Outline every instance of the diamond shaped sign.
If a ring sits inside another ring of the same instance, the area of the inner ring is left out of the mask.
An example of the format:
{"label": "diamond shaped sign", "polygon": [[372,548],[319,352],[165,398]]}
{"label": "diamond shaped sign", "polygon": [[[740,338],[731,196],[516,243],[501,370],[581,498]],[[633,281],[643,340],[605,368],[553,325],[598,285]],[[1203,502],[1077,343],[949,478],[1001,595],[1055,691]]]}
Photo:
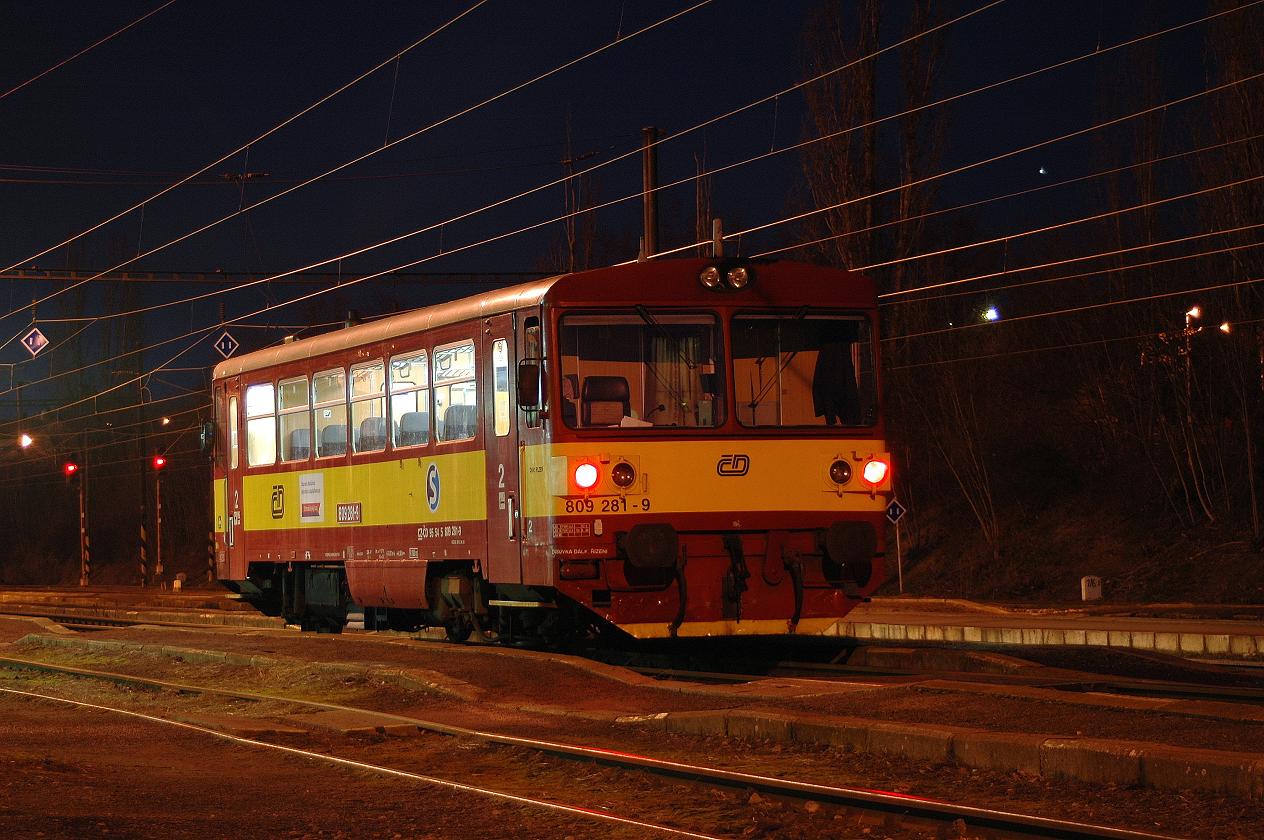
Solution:
{"label": "diamond shaped sign", "polygon": [[226,359],[231,356],[240,345],[238,341],[226,330],[215,341],[214,346],[217,351],[222,357]]}
{"label": "diamond shaped sign", "polygon": [[43,349],[48,346],[49,342],[43,333],[37,328],[32,328],[27,334],[22,337],[21,342],[26,348],[33,358]]}
{"label": "diamond shaped sign", "polygon": [[897,523],[903,517],[907,510],[898,500],[892,499],[886,509],[886,518],[893,524]]}

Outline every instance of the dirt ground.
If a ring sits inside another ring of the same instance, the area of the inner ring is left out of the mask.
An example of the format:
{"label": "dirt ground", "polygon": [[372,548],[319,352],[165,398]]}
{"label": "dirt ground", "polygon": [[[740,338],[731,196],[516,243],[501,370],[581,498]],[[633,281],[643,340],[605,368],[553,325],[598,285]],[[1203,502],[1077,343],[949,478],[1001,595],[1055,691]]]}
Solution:
{"label": "dirt ground", "polygon": [[216,633],[182,630],[122,629],[96,632],[94,638],[221,650],[302,661],[339,662],[370,661],[388,667],[424,668],[479,687],[488,699],[511,698],[514,705],[565,706],[572,709],[632,715],[668,712],[772,707],[817,714],[840,715],[917,723],[951,724],[1000,731],[1032,731],[1032,721],[1039,721],[1039,732],[1053,736],[1086,736],[1235,751],[1264,752],[1264,723],[1197,718],[1158,711],[1119,711],[1080,704],[1083,696],[1069,695],[1065,703],[927,689],[894,681],[874,688],[872,678],[850,691],[781,700],[773,706],[768,701],[715,691],[702,694],[687,693],[688,686],[672,682],[638,686],[596,676],[557,657],[498,648],[460,647],[406,640],[385,643],[375,636],[339,636],[264,632]]}
{"label": "dirt ground", "polygon": [[[1215,840],[1264,836],[1264,804],[1213,796],[1096,786],[821,748],[676,735],[603,720],[540,714],[527,699],[597,711],[614,695],[643,710],[647,695],[660,702],[717,707],[712,699],[651,688],[633,689],[568,668],[564,679],[537,659],[473,652],[463,648],[367,643],[316,636],[200,634],[131,630],[93,635],[137,635],[149,642],[250,650],[289,660],[271,668],[197,665],[155,655],[70,656],[45,648],[10,648],[16,654],[184,682],[308,697],[511,734],[531,735],[672,759],[712,763],[736,770],[953,800],[977,805]],[[20,836],[143,836],[596,837],[647,836],[643,830],[611,828],[437,790],[208,740],[205,735],[159,731],[151,724],[117,720],[101,712],[75,711],[4,695],[0,705],[0,812],[0,826]],[[433,736],[367,738],[308,734],[299,740],[321,751],[538,795],[591,808],[606,808],[726,837],[923,837],[925,830],[868,822],[834,808],[762,800],[742,791],[716,792],[595,766],[548,759],[526,752]],[[178,695],[128,691],[90,681],[53,679],[0,670],[0,687],[50,686],[67,696],[128,704],[164,715],[207,714],[291,720],[284,704],[239,705]],[[466,701],[387,685],[358,675],[330,675],[305,663],[341,659],[399,662],[487,679],[497,688],[482,701]],[[953,699],[923,707],[910,693],[902,699],[908,714],[941,723]],[[1001,723],[1014,730],[1040,710],[1020,707]]]}

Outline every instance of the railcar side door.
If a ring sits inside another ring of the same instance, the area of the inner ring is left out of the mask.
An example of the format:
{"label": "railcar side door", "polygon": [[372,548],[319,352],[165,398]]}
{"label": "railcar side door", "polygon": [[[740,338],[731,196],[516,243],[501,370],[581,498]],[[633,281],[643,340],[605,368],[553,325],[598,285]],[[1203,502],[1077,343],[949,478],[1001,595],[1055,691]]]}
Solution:
{"label": "railcar side door", "polygon": [[222,430],[223,451],[221,457],[225,472],[223,504],[224,516],[223,528],[224,554],[217,561],[216,576],[221,580],[241,580],[246,578],[247,566],[244,542],[242,480],[244,465],[242,414],[243,410],[240,380],[234,377],[217,386],[217,405],[223,405],[224,415],[215,419]]}
{"label": "railcar side door", "polygon": [[511,386],[515,364],[515,316],[511,313],[484,319],[482,357],[482,397],[487,474],[487,551],[485,576],[491,583],[522,583],[520,539],[519,444],[516,417],[516,396]]}

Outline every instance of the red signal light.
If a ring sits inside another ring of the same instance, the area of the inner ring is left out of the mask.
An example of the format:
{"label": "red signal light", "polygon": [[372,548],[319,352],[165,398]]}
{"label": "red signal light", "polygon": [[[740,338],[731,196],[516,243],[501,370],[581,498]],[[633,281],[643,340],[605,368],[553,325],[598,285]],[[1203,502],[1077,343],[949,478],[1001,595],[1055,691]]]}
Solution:
{"label": "red signal light", "polygon": [[152,460],[152,465],[153,469],[158,470],[162,469],[167,463],[167,459],[161,455],[155,455]]}
{"label": "red signal light", "polygon": [[599,476],[598,470],[595,465],[588,463],[581,463],[574,469],[574,480],[576,485],[580,488],[585,490],[590,489],[597,484]]}
{"label": "red signal light", "polygon": [[889,470],[889,466],[885,461],[874,459],[866,463],[862,474],[865,481],[875,487],[881,484],[886,478]]}
{"label": "red signal light", "polygon": [[78,472],[79,468],[78,464],[71,462],[66,462],[63,466],[63,472],[66,477],[74,476]]}

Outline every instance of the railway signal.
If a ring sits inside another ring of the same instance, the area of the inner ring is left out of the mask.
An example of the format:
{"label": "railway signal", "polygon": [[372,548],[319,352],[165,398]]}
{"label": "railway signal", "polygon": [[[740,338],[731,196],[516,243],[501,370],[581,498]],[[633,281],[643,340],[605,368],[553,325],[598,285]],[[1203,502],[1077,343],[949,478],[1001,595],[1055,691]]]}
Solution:
{"label": "railway signal", "polygon": [[155,454],[151,460],[151,466],[155,473],[155,543],[154,574],[155,580],[160,579],[163,572],[162,545],[161,541],[162,533],[162,497],[161,493],[162,481],[161,471],[168,463],[166,457],[160,454]]}
{"label": "railway signal", "polygon": [[78,500],[78,516],[80,541],[80,586],[88,586],[90,571],[90,557],[86,500],[86,488],[83,480],[83,473],[79,458],[73,457],[64,462],[62,466],[63,477],[68,485],[76,489]]}

